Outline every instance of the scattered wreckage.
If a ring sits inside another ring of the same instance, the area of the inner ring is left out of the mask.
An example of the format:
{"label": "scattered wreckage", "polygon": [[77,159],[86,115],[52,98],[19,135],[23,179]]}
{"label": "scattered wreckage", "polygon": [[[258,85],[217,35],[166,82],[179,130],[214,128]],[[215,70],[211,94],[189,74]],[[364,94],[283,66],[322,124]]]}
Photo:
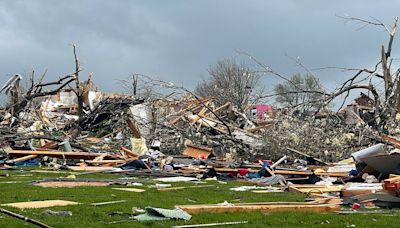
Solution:
{"label": "scattered wreckage", "polygon": [[[245,211],[296,211],[329,212],[342,210],[340,205],[368,208],[377,207],[394,208],[400,206],[400,142],[396,137],[381,133],[368,124],[370,116],[364,114],[371,108],[371,103],[361,103],[367,98],[359,99],[338,113],[328,113],[318,116],[300,117],[262,106],[260,110],[268,110],[269,114],[253,112],[242,113],[229,103],[219,106],[215,105],[212,97],[198,97],[189,93],[178,99],[165,98],[148,101],[123,94],[109,94],[101,92],[91,83],[82,85],[84,89],[83,98],[84,116],[79,116],[77,110],[77,94],[67,89],[61,90],[54,94],[47,95],[34,105],[27,106],[16,114],[3,110],[0,134],[2,141],[1,165],[5,167],[37,165],[82,172],[81,174],[97,172],[118,173],[126,175],[158,178],[165,183],[213,178],[222,181],[237,180],[246,185],[234,191],[252,191],[259,194],[284,191],[306,194],[310,202],[304,203],[273,203],[267,202],[251,204],[181,205],[176,206],[185,219],[191,219],[188,213],[209,212],[213,213]],[[78,179],[67,179],[44,180],[33,184],[40,186],[59,187],[125,185],[134,183]],[[158,184],[159,191],[172,191],[190,187],[173,187],[167,184]],[[18,83],[19,77],[15,77],[3,89],[10,90]],[[123,191],[143,191],[135,188],[114,188]],[[136,219],[152,219],[149,215],[143,214]],[[146,212],[166,209],[150,208]],[[213,185],[191,187],[213,187]]]}

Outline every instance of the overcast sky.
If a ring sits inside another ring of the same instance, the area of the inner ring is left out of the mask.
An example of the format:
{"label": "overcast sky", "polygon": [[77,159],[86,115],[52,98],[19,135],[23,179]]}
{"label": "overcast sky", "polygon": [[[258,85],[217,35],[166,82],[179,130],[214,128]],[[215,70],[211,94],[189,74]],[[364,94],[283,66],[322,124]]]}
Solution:
{"label": "overcast sky", "polygon": [[[132,73],[139,73],[180,84],[192,89],[203,78],[207,78],[207,68],[220,59],[234,57],[244,59],[235,50],[246,51],[275,70],[289,76],[294,73],[303,72],[288,56],[300,57],[303,63],[310,69],[329,66],[350,67],[369,67],[375,64],[379,57],[380,44],[387,44],[387,36],[381,28],[369,27],[359,30],[360,25],[355,23],[346,23],[335,15],[347,15],[364,18],[376,17],[389,25],[399,13],[400,1],[390,0],[383,1],[361,0],[357,1],[289,0],[200,0],[118,1],[96,0],[56,1],[48,0],[12,1],[0,0],[0,85],[12,74],[19,73],[25,74],[33,69],[39,74],[48,68],[48,77],[52,78],[73,72],[74,66],[71,43],[78,44],[78,53],[84,70],[82,75],[94,74],[94,79],[99,88],[104,91],[119,91],[120,87],[116,80],[128,77]],[[332,88],[349,76],[350,72],[330,71],[315,71],[327,88]],[[268,85],[279,82],[273,75],[263,81]],[[398,53],[398,40],[396,40],[393,54]]]}

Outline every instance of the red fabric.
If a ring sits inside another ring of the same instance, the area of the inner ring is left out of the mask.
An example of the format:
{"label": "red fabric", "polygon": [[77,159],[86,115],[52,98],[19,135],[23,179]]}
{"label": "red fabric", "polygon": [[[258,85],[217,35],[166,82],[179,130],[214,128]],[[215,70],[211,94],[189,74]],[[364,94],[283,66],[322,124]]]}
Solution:
{"label": "red fabric", "polygon": [[354,203],[352,206],[352,209],[355,210],[362,208],[360,207],[362,206],[358,203]]}
{"label": "red fabric", "polygon": [[251,172],[247,169],[238,169],[238,172],[240,176],[244,176],[248,173]]}
{"label": "red fabric", "polygon": [[237,177],[238,172],[234,171],[230,172],[229,171],[228,175],[233,177]]}

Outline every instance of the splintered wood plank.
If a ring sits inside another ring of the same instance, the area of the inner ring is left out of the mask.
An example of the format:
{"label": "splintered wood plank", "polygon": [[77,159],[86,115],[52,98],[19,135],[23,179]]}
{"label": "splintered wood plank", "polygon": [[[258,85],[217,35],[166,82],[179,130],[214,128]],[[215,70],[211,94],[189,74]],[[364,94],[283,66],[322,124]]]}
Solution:
{"label": "splintered wood plank", "polygon": [[127,202],[127,200],[119,200],[117,201],[112,201],[102,202],[96,203],[92,203],[89,205],[96,206],[100,206],[112,204]]}
{"label": "splintered wood plank", "polygon": [[254,190],[251,192],[260,194],[271,193],[277,193],[286,192],[282,190]]}
{"label": "splintered wood plank", "polygon": [[343,188],[341,192],[341,197],[348,197],[366,194],[372,194],[380,191],[383,190],[383,183],[347,183]]}
{"label": "splintered wood plank", "polygon": [[136,192],[138,193],[146,191],[144,189],[132,188],[111,188],[115,190],[127,191],[132,192]]}
{"label": "splintered wood plank", "polygon": [[343,199],[337,198],[315,198],[313,202],[321,204],[334,204],[341,205],[343,201],[341,200]]}
{"label": "splintered wood plank", "polygon": [[114,165],[119,164],[125,164],[126,162],[126,160],[104,160],[100,161],[90,160],[85,160],[85,163],[97,165],[111,164],[110,163]]}
{"label": "splintered wood plank", "polygon": [[273,204],[275,203],[267,204],[245,204],[229,205],[225,206],[216,204],[204,205],[176,205],[175,207],[179,208],[189,213],[199,213],[204,212],[215,213],[238,212],[249,212],[253,211],[270,212],[296,211],[309,212],[331,212],[340,210],[340,206],[332,204],[305,204],[307,203],[299,204],[292,204],[288,201],[287,204]]}
{"label": "splintered wood plank", "polygon": [[[228,102],[227,103],[213,110],[213,113],[217,113],[222,110],[230,106],[231,104],[232,103]],[[212,114],[211,112],[210,114]]]}
{"label": "splintered wood plank", "polygon": [[137,158],[141,155],[137,153],[132,151],[133,150],[130,150],[124,147],[119,148],[124,152],[125,152],[126,155],[131,158]]}
{"label": "splintered wood plank", "polygon": [[318,185],[289,185],[288,188],[289,188],[289,192],[298,193],[306,193],[304,194],[313,193],[321,193],[334,192],[338,192],[342,191],[343,187],[343,185],[334,185],[330,186]]}
{"label": "splintered wood plank", "polygon": [[164,191],[179,190],[183,189],[196,188],[200,188],[213,187],[216,185],[199,185],[197,186],[187,186],[175,187],[163,188],[159,188],[158,191]]}
{"label": "splintered wood plank", "polygon": [[130,118],[127,119],[128,127],[130,128],[132,135],[135,138],[139,138],[140,140],[141,136],[142,138],[141,133],[138,127],[134,121]]}
{"label": "splintered wood plank", "polygon": [[85,181],[47,181],[45,182],[36,183],[34,184],[35,186],[46,187],[56,188],[61,187],[69,187],[67,188],[86,186],[97,186],[95,187],[104,186],[108,186],[111,184],[107,182],[99,182],[101,181],[96,182],[90,181],[91,182]]}
{"label": "splintered wood plank", "polygon": [[393,146],[397,148],[400,148],[400,141],[394,137],[392,136],[387,135],[383,135],[382,139],[389,143]]}
{"label": "splintered wood plank", "polygon": [[58,148],[58,144],[60,143],[54,141],[50,141],[52,142],[49,142],[43,145],[39,148],[36,150],[41,150],[54,149]]}
{"label": "splintered wood plank", "polygon": [[274,172],[275,174],[288,175],[305,175],[307,176],[312,174],[312,172],[308,171],[299,171],[283,170],[275,170]]}
{"label": "splintered wood plank", "polygon": [[204,157],[202,158],[207,158],[211,155],[213,151],[211,148],[199,147],[192,145],[187,145],[183,153],[182,153],[183,155],[195,158],[199,158]]}
{"label": "splintered wood plank", "polygon": [[68,166],[68,170],[69,169],[73,171],[107,171],[115,169],[112,167],[94,166],[80,167],[81,166]]}
{"label": "splintered wood plank", "polygon": [[[312,172],[308,171],[300,171],[282,170],[274,170],[274,174],[289,175],[302,175],[307,176],[312,174]],[[216,168],[214,169],[218,172],[238,172],[238,169],[226,168]],[[247,169],[251,172],[257,172],[260,170],[254,169]]]}
{"label": "splintered wood plank", "polygon": [[350,176],[348,174],[348,172],[319,172],[314,174],[318,176],[323,176],[338,177],[346,177]]}
{"label": "splintered wood plank", "polygon": [[[80,152],[73,152],[53,151],[40,151],[20,150],[10,150],[12,151],[7,151],[8,156],[11,157],[21,157],[29,155],[34,155],[45,156],[62,158],[71,159],[93,159],[101,155],[100,153]],[[106,158],[107,157],[113,158],[113,156],[108,154],[107,154]]]}
{"label": "splintered wood plank", "polygon": [[196,119],[195,119],[189,124],[192,125],[198,120],[201,118],[200,115],[203,115],[209,110],[205,107],[208,107],[210,103],[210,101],[206,101],[208,102],[204,103],[203,108],[199,111],[197,117],[196,115]]}
{"label": "splintered wood plank", "polygon": [[37,157],[39,155],[29,155],[22,157],[11,160],[13,163],[21,162],[33,159]]}
{"label": "splintered wood plank", "polygon": [[385,183],[392,183],[390,184],[400,182],[400,176],[394,176],[396,177],[391,177],[387,179],[384,180]]}
{"label": "splintered wood plank", "polygon": [[77,202],[61,200],[45,200],[43,201],[39,201],[21,202],[13,203],[1,204],[2,206],[6,206],[13,207],[21,209],[40,208],[45,208],[49,207],[62,206],[75,205],[80,204]]}

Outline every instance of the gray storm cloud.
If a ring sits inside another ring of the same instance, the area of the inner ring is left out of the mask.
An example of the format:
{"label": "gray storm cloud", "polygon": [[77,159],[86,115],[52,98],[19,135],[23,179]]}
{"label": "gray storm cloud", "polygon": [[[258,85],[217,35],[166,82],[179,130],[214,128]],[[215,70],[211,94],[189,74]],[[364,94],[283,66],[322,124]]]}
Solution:
{"label": "gray storm cloud", "polygon": [[[286,56],[299,56],[310,69],[329,66],[354,67],[368,67],[375,64],[379,56],[380,45],[387,43],[387,37],[382,29],[369,27],[359,30],[360,25],[355,23],[346,23],[335,15],[348,15],[365,18],[374,17],[391,24],[400,6],[400,1],[325,1],[317,0],[295,1],[232,0],[172,1],[16,1],[0,1],[0,83],[4,82],[14,73],[26,73],[34,69],[38,74],[48,69],[48,78],[55,78],[60,75],[71,73],[74,69],[71,43],[77,43],[79,56],[86,75],[93,71],[96,84],[104,91],[119,91],[120,87],[116,81],[127,77],[134,72],[181,84],[192,89],[202,78],[207,77],[207,68],[219,59],[233,57],[246,59],[235,51],[246,51],[283,74],[288,75],[304,71]],[[315,71],[327,88],[332,88],[351,74],[350,72],[330,71]],[[264,82],[270,84],[280,81],[272,76],[265,76],[272,78]],[[396,39],[394,54],[399,50]]]}

